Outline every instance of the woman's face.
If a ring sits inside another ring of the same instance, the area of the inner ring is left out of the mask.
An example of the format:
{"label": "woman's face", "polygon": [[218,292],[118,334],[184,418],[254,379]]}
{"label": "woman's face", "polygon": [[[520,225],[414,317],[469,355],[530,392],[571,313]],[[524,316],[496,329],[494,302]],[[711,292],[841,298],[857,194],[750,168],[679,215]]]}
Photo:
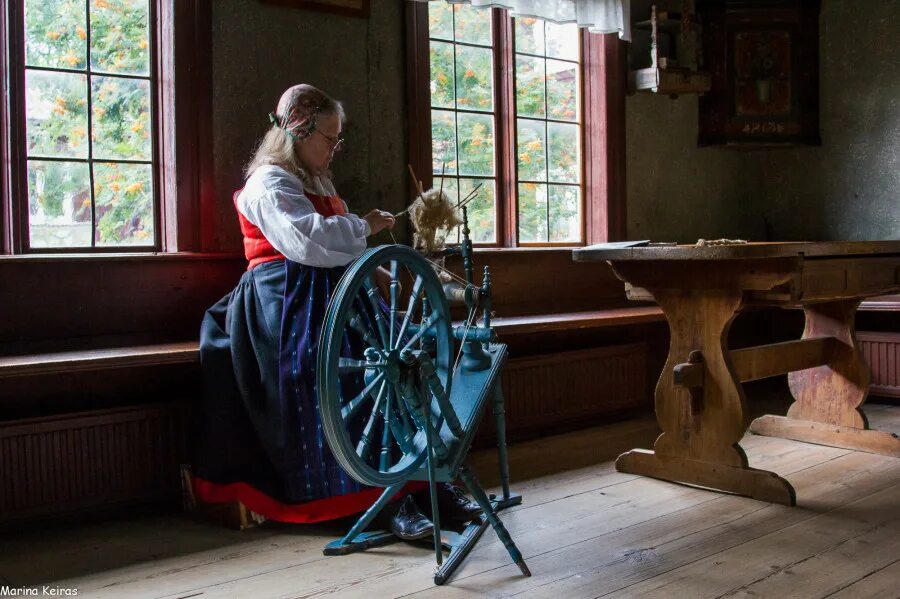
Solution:
{"label": "woman's face", "polygon": [[310,174],[316,176],[320,175],[328,169],[339,141],[342,129],[340,119],[337,113],[331,114],[319,114],[317,120],[317,126],[309,136],[297,142],[298,155],[303,166]]}

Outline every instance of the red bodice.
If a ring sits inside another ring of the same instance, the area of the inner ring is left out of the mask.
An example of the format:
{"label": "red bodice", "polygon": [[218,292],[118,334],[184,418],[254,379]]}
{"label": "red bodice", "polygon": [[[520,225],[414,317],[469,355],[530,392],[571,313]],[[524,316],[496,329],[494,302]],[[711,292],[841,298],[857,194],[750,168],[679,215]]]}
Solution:
{"label": "red bodice", "polygon": [[[284,259],[286,257],[277,251],[265,237],[258,227],[245,218],[241,211],[237,210],[241,231],[243,235],[243,241],[245,257],[248,261],[248,271],[259,264],[273,260]],[[311,201],[316,211],[324,217],[346,214],[346,210],[342,201],[338,195],[328,196],[317,195],[305,192],[306,197]],[[237,190],[232,197],[237,209],[237,198],[241,191]]]}

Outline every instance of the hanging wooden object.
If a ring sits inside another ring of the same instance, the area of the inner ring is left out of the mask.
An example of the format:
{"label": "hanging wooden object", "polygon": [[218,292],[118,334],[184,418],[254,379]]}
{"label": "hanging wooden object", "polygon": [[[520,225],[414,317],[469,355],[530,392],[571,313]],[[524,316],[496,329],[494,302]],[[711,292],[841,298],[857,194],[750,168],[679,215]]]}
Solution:
{"label": "hanging wooden object", "polygon": [[685,1],[682,5],[682,12],[675,14],[652,5],[649,20],[635,23],[633,28],[639,38],[639,31],[649,31],[649,47],[650,67],[640,68],[632,72],[634,90],[644,90],[675,96],[688,93],[704,93],[710,89],[710,77],[707,72],[700,70],[703,61],[699,49],[699,28],[694,17],[693,2]]}

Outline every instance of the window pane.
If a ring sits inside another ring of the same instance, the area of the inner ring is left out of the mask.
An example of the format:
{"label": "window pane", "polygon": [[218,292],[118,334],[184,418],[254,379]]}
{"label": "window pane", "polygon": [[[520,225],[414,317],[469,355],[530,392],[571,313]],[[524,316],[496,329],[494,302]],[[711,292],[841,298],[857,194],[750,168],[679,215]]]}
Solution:
{"label": "window pane", "polygon": [[95,237],[98,246],[133,245],[154,245],[153,197],[150,165],[138,164],[94,163],[94,184],[97,215],[97,231]]}
{"label": "window pane", "polygon": [[466,206],[470,232],[470,237],[473,243],[494,243],[496,239],[495,217],[496,213],[495,206],[496,199],[495,190],[495,181],[491,179],[460,179],[460,199],[465,198],[480,183],[482,185]]}
{"label": "window pane", "polygon": [[494,174],[494,134],[493,130],[494,120],[492,115],[486,115],[463,113],[458,113],[459,163],[459,174],[464,175],[484,175],[489,176]]}
{"label": "window pane", "polygon": [[515,51],[530,54],[544,55],[544,21],[529,17],[518,17],[514,19],[515,25]]}
{"label": "window pane", "polygon": [[529,116],[542,117],[545,113],[545,87],[544,82],[545,74],[544,59],[525,56],[516,55],[516,99],[517,115],[522,116]]}
{"label": "window pane", "polygon": [[581,225],[579,187],[575,186],[564,186],[550,185],[549,190],[549,238],[551,242],[579,242],[581,238]]}
{"label": "window pane", "polygon": [[431,105],[437,107],[455,108],[454,82],[454,53],[453,44],[431,41],[430,46],[430,79]]}
{"label": "window pane", "polygon": [[445,2],[433,2],[428,4],[429,32],[429,37],[453,40],[453,7]]}
{"label": "window pane", "polygon": [[86,65],[86,42],[87,36],[86,25],[85,4],[83,0],[71,0],[52,2],[45,0],[25,0],[25,37],[26,65],[32,66],[76,69],[83,70]]}
{"label": "window pane", "polygon": [[492,45],[491,18],[490,9],[480,9],[469,6],[454,6],[455,20],[455,37],[456,41],[489,46]]}
{"label": "window pane", "polygon": [[580,38],[578,30],[575,24],[558,25],[548,21],[546,24],[546,45],[548,57],[558,58],[575,61],[579,61],[579,44]]}
{"label": "window pane", "polygon": [[456,115],[453,111],[432,110],[432,152],[433,172],[441,173],[443,164],[445,174],[455,174],[457,170],[456,141]]}
{"label": "window pane", "polygon": [[150,101],[150,81],[142,80],[95,76],[92,80],[93,128],[93,158],[150,160],[151,151],[149,107]]}
{"label": "window pane", "polygon": [[577,105],[578,99],[578,81],[577,64],[552,60],[547,60],[547,102],[549,118],[562,120],[577,121],[578,117]]}
{"label": "window pane", "polygon": [[580,138],[578,125],[549,122],[547,125],[549,138],[548,151],[548,168],[549,180],[555,182],[579,183],[579,160]]}
{"label": "window pane", "polygon": [[91,209],[89,172],[87,163],[29,160],[27,166],[29,210],[29,238],[31,248],[91,247]]}
{"label": "window pane", "polygon": [[433,188],[441,190],[448,196],[452,205],[456,206],[459,202],[458,189],[458,182],[456,177],[447,177],[433,176]]}
{"label": "window pane", "polygon": [[87,107],[86,76],[72,73],[61,73],[26,70],[25,78],[26,96],[26,128],[28,141],[27,152],[29,156],[70,157],[86,158],[88,154],[87,139]]}
{"label": "window pane", "polygon": [[518,179],[523,180],[546,181],[546,172],[545,151],[546,143],[544,122],[524,119],[517,119],[517,131]]}
{"label": "window pane", "polygon": [[519,183],[518,190],[519,241],[527,243],[532,242],[546,242],[548,238],[547,209],[547,186],[543,184],[527,183]]}
{"label": "window pane", "polygon": [[109,72],[145,75],[149,74],[149,0],[94,0],[90,3],[91,47],[91,69]]}
{"label": "window pane", "polygon": [[493,88],[492,51],[488,48],[477,48],[456,45],[457,56],[456,75],[458,108],[485,111],[493,111]]}

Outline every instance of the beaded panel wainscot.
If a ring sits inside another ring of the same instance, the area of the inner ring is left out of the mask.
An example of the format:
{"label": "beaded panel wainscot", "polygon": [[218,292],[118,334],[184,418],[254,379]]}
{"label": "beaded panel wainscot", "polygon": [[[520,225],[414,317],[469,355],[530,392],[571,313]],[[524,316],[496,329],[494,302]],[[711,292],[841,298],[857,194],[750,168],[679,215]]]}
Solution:
{"label": "beaded panel wainscot", "polygon": [[871,373],[870,394],[878,396],[900,398],[900,332],[885,332],[857,331],[857,340],[862,353]]}
{"label": "beaded panel wainscot", "polygon": [[185,432],[185,410],[178,404],[154,404],[0,423],[0,471],[4,483],[0,487],[0,524],[32,518],[93,509],[104,506],[142,502],[174,501],[180,496],[179,462],[183,459]]}
{"label": "beaded panel wainscot", "polygon": [[[505,366],[502,382],[506,408],[507,436],[515,440],[534,436],[539,434],[573,430],[650,408],[650,398],[647,368],[648,347],[644,342],[618,345],[510,359]],[[485,446],[496,438],[492,417],[483,420],[478,436],[479,446]]]}

